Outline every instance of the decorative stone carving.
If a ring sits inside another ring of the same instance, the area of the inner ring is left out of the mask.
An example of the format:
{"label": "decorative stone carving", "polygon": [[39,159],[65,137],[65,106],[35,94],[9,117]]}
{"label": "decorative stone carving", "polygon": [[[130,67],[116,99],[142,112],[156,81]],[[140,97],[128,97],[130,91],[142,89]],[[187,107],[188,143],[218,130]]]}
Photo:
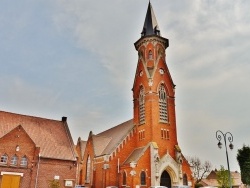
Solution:
{"label": "decorative stone carving", "polygon": [[157,179],[159,176],[159,163],[160,159],[158,153],[154,155],[155,171],[155,175]]}
{"label": "decorative stone carving", "polygon": [[150,87],[153,86],[153,80],[150,79],[148,83],[148,84]]}

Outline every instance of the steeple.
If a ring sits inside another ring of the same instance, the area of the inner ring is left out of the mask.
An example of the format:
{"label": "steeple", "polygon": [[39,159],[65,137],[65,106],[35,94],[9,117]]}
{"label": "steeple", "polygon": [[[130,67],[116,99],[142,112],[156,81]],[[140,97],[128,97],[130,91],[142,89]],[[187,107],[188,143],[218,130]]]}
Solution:
{"label": "steeple", "polygon": [[159,145],[165,147],[159,147],[158,151],[159,155],[163,155],[167,148],[171,156],[175,156],[175,150],[174,146],[179,144],[177,142],[176,128],[175,105],[175,92],[174,87],[175,87],[166,63],[166,49],[168,46],[168,39],[161,36],[158,24],[150,2],[149,2],[142,34],[139,40],[135,42],[135,47],[138,52],[138,58],[137,65],[133,87],[134,115],[134,123],[137,127],[138,133],[137,146],[142,147],[146,145],[150,142],[155,142]]}
{"label": "steeple", "polygon": [[149,0],[149,2],[148,7],[145,20],[143,28],[141,34],[142,38],[143,36],[152,35],[159,35],[160,37],[160,32],[159,28],[154,12],[151,4]]}

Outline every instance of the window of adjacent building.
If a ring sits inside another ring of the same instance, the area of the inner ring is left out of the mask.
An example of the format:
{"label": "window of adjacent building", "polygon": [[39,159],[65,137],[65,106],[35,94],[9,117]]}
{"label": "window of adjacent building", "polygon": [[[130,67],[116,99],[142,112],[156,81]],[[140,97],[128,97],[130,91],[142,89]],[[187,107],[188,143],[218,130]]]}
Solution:
{"label": "window of adjacent building", "polygon": [[90,173],[91,161],[90,156],[88,156],[86,166],[86,174],[85,179],[86,183],[89,183],[90,181]]}
{"label": "window of adjacent building", "polygon": [[20,150],[20,146],[18,144],[16,147],[16,151],[19,151]]}
{"label": "window of adjacent building", "polygon": [[167,96],[165,88],[163,84],[161,84],[159,88],[158,95],[159,93],[159,117],[161,122],[167,122],[168,120],[167,105]]}
{"label": "window of adjacent building", "polygon": [[3,164],[7,164],[8,158],[7,154],[3,154],[1,157],[0,163]]}
{"label": "window of adjacent building", "polygon": [[14,156],[12,156],[10,163],[10,165],[15,166],[17,166],[18,158],[15,154]]}
{"label": "window of adjacent building", "polygon": [[25,167],[27,167],[28,163],[28,160],[26,156],[24,156],[21,158],[20,165],[20,166]]}
{"label": "window of adjacent building", "polygon": [[141,186],[142,185],[146,185],[146,174],[143,170],[140,175]]}
{"label": "window of adjacent building", "polygon": [[123,175],[123,180],[122,178],[123,182],[123,185],[126,185],[126,172],[124,170]]}
{"label": "window of adjacent building", "polygon": [[140,87],[139,100],[139,123],[141,124],[145,123],[145,103],[144,96],[145,98],[144,90],[143,86]]}

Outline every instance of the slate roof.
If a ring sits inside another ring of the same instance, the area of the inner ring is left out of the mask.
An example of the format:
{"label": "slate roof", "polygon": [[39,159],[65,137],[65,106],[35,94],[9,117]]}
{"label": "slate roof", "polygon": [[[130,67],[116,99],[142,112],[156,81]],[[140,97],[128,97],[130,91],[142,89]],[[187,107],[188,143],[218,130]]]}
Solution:
{"label": "slate roof", "polygon": [[144,152],[145,150],[145,148],[149,147],[147,146],[144,147],[136,148],[129,156],[125,162],[123,163],[125,164],[129,164],[131,162],[137,162]]}
{"label": "slate roof", "polygon": [[76,158],[73,141],[66,121],[61,121],[42,118],[12,113],[8,112],[0,111],[0,138],[2,137],[18,126],[21,125],[33,141],[35,143],[36,147],[40,147],[40,157],[59,159],[66,160],[76,160]]}
{"label": "slate roof", "polygon": [[151,146],[154,148],[158,148],[158,146],[156,142],[149,142],[146,146],[137,148],[135,148],[124,162],[123,165],[130,164],[131,162],[135,162],[139,161],[139,160],[143,155],[147,149]]}
{"label": "slate roof", "polygon": [[145,20],[143,28],[141,34],[143,35],[141,36],[154,35],[159,35],[160,37],[160,32],[158,24],[152,7],[151,3],[149,2],[147,11]]}
{"label": "slate roof", "polygon": [[116,148],[124,139],[134,127],[133,121],[132,119],[128,121],[127,121],[112,128],[93,136],[93,140],[95,155],[98,156],[99,156],[112,153]]}

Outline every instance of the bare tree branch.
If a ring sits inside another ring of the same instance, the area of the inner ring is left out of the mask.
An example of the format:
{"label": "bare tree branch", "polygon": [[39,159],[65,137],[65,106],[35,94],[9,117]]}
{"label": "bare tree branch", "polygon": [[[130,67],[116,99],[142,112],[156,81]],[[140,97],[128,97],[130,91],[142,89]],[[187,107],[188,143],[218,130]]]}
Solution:
{"label": "bare tree branch", "polygon": [[187,159],[191,167],[192,167],[194,179],[195,179],[195,184],[197,184],[211,172],[212,165],[211,164],[209,161],[205,161],[203,164],[201,161],[198,157],[187,157]]}

